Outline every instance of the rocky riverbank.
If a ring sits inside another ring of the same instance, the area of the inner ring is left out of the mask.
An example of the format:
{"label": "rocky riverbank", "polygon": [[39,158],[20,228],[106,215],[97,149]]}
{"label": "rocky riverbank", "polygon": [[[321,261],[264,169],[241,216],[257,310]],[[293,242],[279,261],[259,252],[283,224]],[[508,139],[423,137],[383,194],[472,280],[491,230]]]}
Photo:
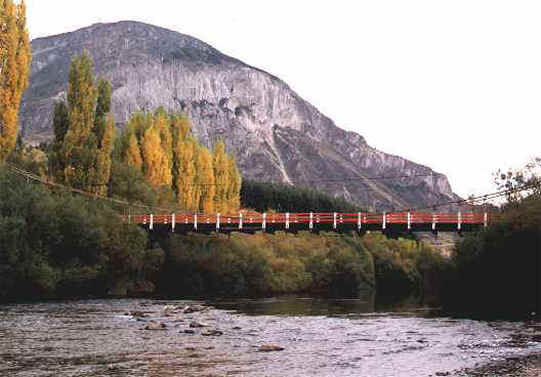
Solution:
{"label": "rocky riverbank", "polygon": [[[473,368],[466,368],[453,373],[439,375],[478,377],[537,377],[541,376],[541,353],[536,353],[531,355],[507,357],[503,360],[493,361],[487,364]],[[531,322],[525,324],[523,331],[513,334],[510,339],[506,342],[506,346],[513,348],[527,348],[529,345],[541,342],[541,322]]]}
{"label": "rocky riverbank", "polygon": [[537,377],[541,376],[541,353],[524,357],[513,357],[507,358],[503,361],[488,364],[484,366],[476,368],[467,368],[459,371],[455,374],[451,373],[447,374],[441,373],[436,375],[441,376],[449,375],[447,376],[487,377]]}

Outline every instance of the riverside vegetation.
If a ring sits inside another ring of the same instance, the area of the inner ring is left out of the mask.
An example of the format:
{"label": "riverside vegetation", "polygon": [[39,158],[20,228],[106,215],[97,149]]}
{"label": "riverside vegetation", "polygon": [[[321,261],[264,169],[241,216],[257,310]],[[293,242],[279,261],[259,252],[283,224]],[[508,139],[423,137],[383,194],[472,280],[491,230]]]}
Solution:
{"label": "riverside vegetation", "polygon": [[509,193],[500,221],[490,227],[487,231],[468,235],[458,244],[452,260],[453,268],[448,276],[443,299],[446,308],[451,311],[488,318],[541,318],[541,179],[538,174],[541,167],[541,159],[536,159],[522,169],[498,174],[497,183],[501,189],[512,189],[528,184],[532,189],[523,193]]}
{"label": "riverside vegetation", "polygon": [[229,237],[222,235],[168,235],[162,238],[150,239],[148,233],[140,227],[122,223],[116,210],[98,201],[75,197],[70,193],[30,184],[23,178],[13,175],[7,168],[0,168],[0,300],[53,297],[79,297],[154,293],[183,296],[218,295],[237,296],[260,296],[302,292],[330,295],[354,297],[363,289],[408,293],[419,292],[423,287],[423,278],[446,262],[425,245],[406,239],[392,240],[380,234],[368,234],[363,237],[349,235],[300,233],[296,235],[282,233],[249,235],[234,234]]}

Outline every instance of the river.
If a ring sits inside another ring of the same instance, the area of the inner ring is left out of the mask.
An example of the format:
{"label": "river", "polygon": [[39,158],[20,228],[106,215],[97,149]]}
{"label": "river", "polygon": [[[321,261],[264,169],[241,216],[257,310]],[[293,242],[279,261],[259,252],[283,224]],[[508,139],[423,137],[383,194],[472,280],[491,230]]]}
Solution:
{"label": "river", "polygon": [[[254,300],[198,301],[134,299],[74,301],[0,305],[0,376],[55,376],[141,376],[158,377],[181,376],[360,376],[380,377],[454,375],[452,371],[482,363],[541,351],[541,339],[529,336],[536,330],[521,322],[489,322],[445,317],[432,310],[404,304],[375,309],[373,300],[339,300],[293,297]],[[168,313],[168,309],[195,304],[208,306],[207,310],[188,314]],[[166,324],[166,330],[143,330],[149,321],[160,321]],[[259,346],[269,344],[284,347],[280,352],[259,352]],[[200,336],[209,329],[218,329],[224,333],[220,336]],[[189,328],[192,321],[209,324],[208,328]],[[129,315],[133,310],[143,312],[145,318]],[[186,334],[183,330],[193,330],[195,334]]]}

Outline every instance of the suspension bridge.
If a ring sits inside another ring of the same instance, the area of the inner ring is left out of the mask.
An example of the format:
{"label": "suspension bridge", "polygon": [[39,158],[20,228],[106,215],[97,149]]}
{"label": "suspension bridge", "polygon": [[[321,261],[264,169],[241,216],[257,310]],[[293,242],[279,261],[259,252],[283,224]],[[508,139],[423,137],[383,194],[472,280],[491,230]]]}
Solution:
{"label": "suspension bridge", "polygon": [[[248,233],[285,231],[290,232],[307,231],[318,232],[322,231],[349,232],[381,231],[390,233],[401,232],[465,232],[480,231],[498,220],[499,214],[473,211],[469,212],[441,213],[435,212],[435,208],[476,204],[503,197],[507,195],[536,188],[539,184],[528,184],[468,199],[435,204],[429,207],[399,211],[375,213],[369,212],[343,213],[320,213],[316,212],[294,213],[273,213],[241,212],[234,214],[212,213],[214,214],[178,212],[165,208],[153,207],[142,204],[132,203],[116,198],[104,196],[59,184],[10,164],[6,164],[12,172],[31,181],[51,187],[69,191],[75,194],[105,201],[124,207],[124,214],[120,215],[121,221],[142,226],[151,231],[166,231],[182,233],[195,232],[209,233],[214,232],[228,233],[233,232],[244,232]],[[137,214],[127,214],[126,209],[136,209]],[[422,211],[431,208],[432,212]]]}
{"label": "suspension bridge", "polygon": [[284,231],[289,232],[307,231],[318,232],[322,231],[347,232],[381,231],[390,233],[409,232],[459,232],[477,231],[481,230],[497,219],[497,215],[486,213],[477,213],[473,212],[441,213],[412,212],[368,213],[271,213],[241,212],[237,214],[195,214],[187,213],[128,215],[121,216],[125,222],[141,225],[151,231],[161,231],[165,230],[178,233],[199,232],[203,233],[218,232],[226,233],[233,232],[243,232],[247,233]]}

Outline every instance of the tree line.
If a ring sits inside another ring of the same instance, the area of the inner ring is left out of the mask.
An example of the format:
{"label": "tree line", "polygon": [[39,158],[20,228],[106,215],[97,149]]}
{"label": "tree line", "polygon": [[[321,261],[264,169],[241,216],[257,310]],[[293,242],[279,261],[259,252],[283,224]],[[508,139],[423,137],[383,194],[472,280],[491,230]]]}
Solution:
{"label": "tree line", "polygon": [[114,153],[116,158],[141,173],[155,187],[172,188],[179,208],[192,211],[229,213],[240,209],[240,191],[242,179],[233,156],[226,152],[225,145],[222,141],[216,142],[212,151],[198,143],[192,134],[188,118],[184,115],[168,115],[160,108],[154,113],[138,113],[133,116],[117,140]]}
{"label": "tree line", "polygon": [[327,194],[312,189],[296,187],[291,185],[269,182],[259,182],[251,180],[243,180],[240,194],[242,203],[245,207],[254,209],[261,212],[273,211],[282,212],[304,212],[308,211],[319,212],[356,212],[361,210],[359,206],[354,205],[342,198],[335,198]]}

